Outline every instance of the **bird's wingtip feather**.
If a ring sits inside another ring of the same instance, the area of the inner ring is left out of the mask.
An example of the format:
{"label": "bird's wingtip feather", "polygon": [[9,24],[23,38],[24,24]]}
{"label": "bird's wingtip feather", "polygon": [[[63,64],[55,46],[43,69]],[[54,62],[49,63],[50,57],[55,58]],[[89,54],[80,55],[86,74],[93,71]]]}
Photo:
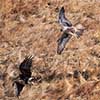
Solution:
{"label": "bird's wingtip feather", "polygon": [[60,11],[65,12],[64,6],[62,6],[60,10]]}

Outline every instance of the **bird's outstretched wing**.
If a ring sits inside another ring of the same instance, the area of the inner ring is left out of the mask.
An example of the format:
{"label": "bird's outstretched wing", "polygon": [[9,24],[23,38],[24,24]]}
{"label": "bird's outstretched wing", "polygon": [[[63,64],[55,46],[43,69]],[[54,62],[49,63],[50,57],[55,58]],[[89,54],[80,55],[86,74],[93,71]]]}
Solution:
{"label": "bird's outstretched wing", "polygon": [[25,82],[26,83],[27,83],[29,78],[31,77],[31,73],[32,61],[32,56],[28,57],[26,57],[20,65],[19,67],[21,74],[20,75],[20,79],[24,80]]}
{"label": "bird's outstretched wing", "polygon": [[61,54],[65,47],[66,43],[70,40],[71,36],[71,35],[66,33],[65,31],[57,41],[58,42],[57,51],[58,54]]}
{"label": "bird's outstretched wing", "polygon": [[72,25],[72,24],[65,16],[65,11],[64,7],[62,7],[59,12],[59,16],[58,20],[60,24],[64,27],[71,27]]}
{"label": "bird's outstretched wing", "polygon": [[22,90],[24,86],[24,85],[16,81],[15,83],[14,81],[14,91],[16,96],[18,97],[20,94],[20,93]]}

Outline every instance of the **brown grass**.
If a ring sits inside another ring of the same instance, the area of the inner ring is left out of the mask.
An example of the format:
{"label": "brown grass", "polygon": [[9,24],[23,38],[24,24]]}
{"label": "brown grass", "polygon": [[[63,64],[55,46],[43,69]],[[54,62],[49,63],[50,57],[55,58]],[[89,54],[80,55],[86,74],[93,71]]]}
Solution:
{"label": "brown grass", "polygon": [[[18,66],[23,59],[26,55],[35,55],[33,61],[32,76],[41,76],[42,83],[37,82],[30,85],[26,85],[23,89],[19,97],[20,100],[66,100],[69,98],[68,100],[100,100],[100,81],[96,85],[95,83],[100,80],[100,0],[0,0],[0,100],[15,100],[19,99],[14,95],[12,83],[15,78],[19,73]],[[66,16],[71,20],[73,24],[82,24],[86,29],[81,37],[77,39],[73,37],[66,46],[66,47],[62,55],[57,55],[56,51],[57,47],[57,43],[56,42],[61,33],[59,24],[57,23],[58,11],[61,6],[64,6],[66,10]],[[87,80],[80,74],[84,71],[88,71],[89,76]],[[77,78],[75,78],[73,73],[76,69],[80,72]]]}

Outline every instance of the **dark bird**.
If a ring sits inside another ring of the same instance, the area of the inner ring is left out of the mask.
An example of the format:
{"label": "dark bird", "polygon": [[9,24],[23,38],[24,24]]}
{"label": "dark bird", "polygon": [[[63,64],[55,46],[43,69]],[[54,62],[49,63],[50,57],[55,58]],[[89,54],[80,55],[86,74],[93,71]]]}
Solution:
{"label": "dark bird", "polygon": [[63,33],[59,39],[57,41],[58,44],[57,51],[58,54],[61,54],[65,47],[66,43],[70,40],[71,36],[71,35],[65,32],[63,32]]}
{"label": "dark bird", "polygon": [[65,11],[64,7],[60,7],[62,8],[60,9],[59,14],[58,21],[62,28],[63,32],[65,31],[69,32],[67,33],[70,34],[76,37],[79,37],[80,34],[78,33],[80,33],[78,29],[72,25],[72,24],[65,16]]}
{"label": "dark bird", "polygon": [[20,93],[25,85],[26,84],[28,84],[28,82],[31,77],[31,73],[32,61],[33,56],[28,56],[30,57],[27,57],[23,60],[19,66],[19,69],[21,73],[18,78],[18,79],[15,80],[13,84],[14,88],[15,95],[18,96],[20,95]]}
{"label": "dark bird", "polygon": [[26,85],[28,81],[28,80],[31,76],[31,71],[32,63],[32,59],[33,57],[31,55],[30,57],[26,57],[20,65],[19,67],[21,74],[20,75],[20,79],[24,81],[25,81]]}

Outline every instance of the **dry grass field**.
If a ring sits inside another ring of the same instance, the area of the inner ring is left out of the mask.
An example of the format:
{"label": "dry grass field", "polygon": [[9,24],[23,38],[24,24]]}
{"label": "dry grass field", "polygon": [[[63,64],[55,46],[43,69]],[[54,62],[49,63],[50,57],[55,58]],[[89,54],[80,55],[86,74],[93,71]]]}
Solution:
{"label": "dry grass field", "polygon": [[[100,0],[0,0],[0,100],[100,100],[100,42]],[[57,55],[57,40],[62,33],[60,25],[58,23],[58,17],[59,9],[63,6],[65,7],[66,15],[74,25],[81,24],[85,27],[85,31],[83,33],[80,38],[72,37],[70,41],[69,41],[61,55]],[[32,77],[40,77],[41,82],[36,81],[32,84],[26,84],[22,90],[19,97],[15,97],[14,91],[13,82],[19,74],[19,65],[25,57],[30,55],[34,56],[32,64]]]}

